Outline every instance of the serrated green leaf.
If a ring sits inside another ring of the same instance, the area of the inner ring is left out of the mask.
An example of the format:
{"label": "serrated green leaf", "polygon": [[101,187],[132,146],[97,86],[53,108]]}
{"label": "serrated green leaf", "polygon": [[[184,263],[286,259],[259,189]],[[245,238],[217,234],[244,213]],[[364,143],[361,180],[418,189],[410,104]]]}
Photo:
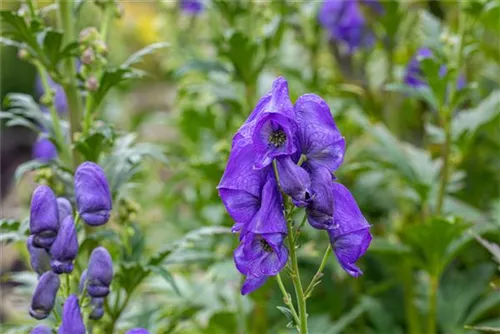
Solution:
{"label": "serrated green leaf", "polygon": [[159,42],[157,43],[151,44],[137,51],[130,56],[121,66],[121,68],[127,68],[143,60],[142,59],[142,58],[157,51],[157,50],[169,47],[171,43],[165,42]]}
{"label": "serrated green leaf", "polygon": [[153,273],[155,273],[160,276],[163,277],[168,284],[171,285],[175,292],[181,297],[181,293],[175,281],[175,280],[169,271],[159,264],[158,266],[149,266]]}
{"label": "serrated green leaf", "polygon": [[16,181],[17,184],[26,173],[48,167],[49,165],[48,163],[39,161],[40,160],[32,160],[21,164],[18,166],[15,172],[14,178]]}

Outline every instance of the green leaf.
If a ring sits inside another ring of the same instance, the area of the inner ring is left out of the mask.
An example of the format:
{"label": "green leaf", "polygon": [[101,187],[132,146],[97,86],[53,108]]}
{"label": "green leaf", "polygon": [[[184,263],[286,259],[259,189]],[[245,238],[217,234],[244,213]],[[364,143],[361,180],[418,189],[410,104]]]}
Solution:
{"label": "green leaf", "polygon": [[0,12],[0,16],[2,23],[2,35],[12,39],[18,42],[26,43],[27,47],[31,48],[35,53],[39,48],[38,44],[35,37],[34,37],[36,33],[40,31],[40,26],[35,22],[29,27],[25,19],[25,18],[16,13],[16,12],[5,10]]}
{"label": "green leaf", "polygon": [[39,39],[42,40],[43,49],[45,56],[50,64],[55,68],[60,60],[61,49],[63,41],[63,34],[50,29],[47,29],[40,33]]}
{"label": "green leaf", "polygon": [[468,314],[466,319],[465,319],[464,323],[470,324],[475,322],[479,320],[485,316],[489,311],[500,308],[500,293],[494,292],[489,294],[474,305]]}
{"label": "green leaf", "polygon": [[430,90],[428,86],[424,86],[416,88],[407,85],[402,83],[390,83],[385,86],[385,90],[394,92],[398,92],[407,96],[415,98],[426,102],[435,110],[437,110],[437,101],[431,90]]}
{"label": "green leaf", "polygon": [[50,166],[48,163],[39,161],[40,160],[32,160],[23,163],[18,166],[15,172],[14,178],[16,181],[16,183],[18,183],[26,173],[41,169]]}
{"label": "green leaf", "polygon": [[473,234],[474,238],[485,248],[492,254],[494,261],[496,261],[499,265],[500,263],[500,246],[497,244],[488,241],[475,234]]}
{"label": "green leaf", "polygon": [[93,102],[91,110],[96,109],[100,104],[110,89],[119,85],[129,80],[136,79],[144,76],[144,72],[135,69],[129,68],[108,68],[101,77],[98,89],[93,95]]}
{"label": "green leaf", "polygon": [[479,326],[469,326],[467,325],[463,327],[466,329],[468,329],[475,330],[487,333],[500,333],[500,327]]}
{"label": "green leaf", "polygon": [[181,293],[176,283],[175,284],[175,280],[169,271],[159,264],[158,266],[148,266],[149,269],[154,273],[164,278],[167,283],[171,285],[175,292],[181,297]]}
{"label": "green leaf", "polygon": [[84,157],[86,161],[92,161],[97,162],[101,153],[113,145],[114,141],[116,135],[113,127],[103,122],[95,122],[89,132],[89,133],[84,136],[79,137],[75,144],[76,149],[81,152]]}
{"label": "green leaf", "polygon": [[291,326],[292,327],[290,327],[287,325],[288,328],[293,328],[295,327],[295,323],[293,315],[291,311],[288,307],[278,306],[277,307],[277,308],[281,313],[285,315]]}
{"label": "green leaf", "polygon": [[151,44],[142,49],[139,50],[132,54],[121,66],[121,68],[127,68],[141,61],[144,57],[145,56],[153,53],[160,49],[166,48],[170,46],[170,43],[164,42],[159,42],[157,43]]}
{"label": "green leaf", "polygon": [[21,221],[14,219],[0,219],[0,244],[8,244],[14,242],[22,241],[26,239],[29,227],[29,220],[27,219]]}

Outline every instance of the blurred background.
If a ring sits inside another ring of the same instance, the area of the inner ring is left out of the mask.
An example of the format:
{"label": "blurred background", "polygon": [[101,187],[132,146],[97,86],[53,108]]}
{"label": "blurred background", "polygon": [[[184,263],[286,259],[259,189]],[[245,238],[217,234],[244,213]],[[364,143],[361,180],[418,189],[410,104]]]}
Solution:
{"label": "blurred background", "polygon": [[[365,274],[356,280],[346,275],[331,257],[320,285],[308,301],[310,333],[426,333],[424,321],[428,312],[429,283],[436,274],[431,268],[440,267],[437,307],[439,333],[472,333],[481,331],[464,327],[500,327],[499,265],[485,245],[500,242],[500,5],[498,1],[355,1],[356,14],[340,9],[329,14],[347,32],[336,36],[329,25],[318,20],[324,1],[258,1],[244,0],[182,1],[120,1],[121,15],[109,28],[108,61],[118,65],[138,49],[155,42],[169,42],[171,46],[146,57],[137,67],[149,73],[145,78],[113,89],[101,107],[102,117],[120,133],[134,133],[137,140],[159,146],[167,160],[146,159],[114,207],[112,224],[117,230],[124,215],[131,224],[126,226],[136,248],[153,255],[164,245],[202,227],[230,227],[232,223],[215,191],[226,163],[232,136],[278,75],[287,78],[292,101],[304,93],[316,93],[329,103],[337,125],[347,141],[347,156],[336,177],[351,189],[376,238],[360,264]],[[163,280],[154,276],[141,285],[119,326],[120,330],[137,324],[151,329],[152,333],[288,333],[286,317],[275,307],[283,301],[274,279],[250,296],[239,296],[241,276],[234,267],[232,253],[238,242],[236,235],[216,233],[187,243],[183,249],[167,259],[169,267],[181,292],[180,296]],[[29,275],[29,263],[23,238],[8,233],[6,226],[26,219],[35,180],[45,177],[49,169],[19,174],[15,169],[35,158],[33,148],[37,135],[22,127],[1,127],[1,283],[0,320],[5,327],[32,324],[26,311],[35,278]],[[432,221],[440,175],[440,157],[444,136],[437,110],[406,79],[410,63],[418,49],[431,46],[444,65],[455,42],[460,12],[468,17],[464,67],[459,69],[467,83],[459,109],[453,111],[450,183],[444,205],[445,221]],[[38,98],[35,69],[17,56],[16,48],[1,46],[1,98],[18,91]],[[328,241],[327,235],[307,227],[301,232],[300,266],[308,279],[314,275]],[[92,2],[85,1],[78,16],[78,30],[98,24],[101,14]],[[38,1],[39,7],[48,6],[43,20],[56,22],[50,1]],[[3,1],[2,9],[20,8],[19,1]]]}

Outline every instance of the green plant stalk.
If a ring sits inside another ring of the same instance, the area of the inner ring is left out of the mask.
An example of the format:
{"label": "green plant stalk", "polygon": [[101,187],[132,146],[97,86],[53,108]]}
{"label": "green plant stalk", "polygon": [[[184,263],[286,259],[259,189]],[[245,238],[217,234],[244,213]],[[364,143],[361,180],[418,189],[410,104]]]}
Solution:
{"label": "green plant stalk", "polygon": [[49,83],[49,78],[48,74],[46,70],[40,61],[34,60],[33,62],[40,76],[43,88],[46,94],[50,94],[51,98],[50,102],[48,106],[50,113],[51,119],[58,148],[60,148],[62,155],[64,160],[70,162],[70,154],[65,143],[65,139],[62,131],[58,114],[54,104],[54,98],[52,93],[53,89],[51,87]]}
{"label": "green plant stalk", "polygon": [[309,298],[315,287],[323,275],[323,271],[328,259],[331,250],[331,246],[330,243],[324,253],[322,261],[317,271],[313,277],[310,283],[306,289],[304,294],[306,299]]}
{"label": "green plant stalk", "polygon": [[438,200],[436,210],[437,215],[440,215],[442,212],[446,190],[449,178],[450,162],[451,140],[452,142],[451,133],[451,125],[450,127],[451,120],[451,116],[446,109],[442,112],[444,113],[443,120],[443,127],[445,135],[445,141],[443,145],[442,150],[443,165],[442,170],[440,188],[439,186]]}
{"label": "green plant stalk", "polygon": [[278,283],[280,289],[283,295],[283,300],[285,304],[290,310],[297,326],[299,325],[300,321],[290,296],[285,287],[282,281],[280,274],[279,273],[276,275],[276,279]]}
{"label": "green plant stalk", "polygon": [[414,290],[415,284],[413,279],[413,275],[412,268],[410,260],[405,259],[403,263],[402,270],[402,274],[404,293],[405,316],[406,320],[407,332],[410,334],[418,334],[422,333],[420,326],[420,322],[418,316],[417,310],[414,303],[415,292]]}
{"label": "green plant stalk", "polygon": [[427,334],[435,334],[436,332],[437,299],[438,283],[438,275],[431,274],[430,279],[430,290],[428,311],[429,313],[427,325]]}
{"label": "green plant stalk", "polygon": [[36,8],[34,2],[33,4],[33,0],[28,0],[26,1],[29,11],[30,11],[31,19],[35,19],[36,21],[37,17]]}
{"label": "green plant stalk", "polygon": [[[81,162],[81,157],[74,147],[75,137],[76,133],[80,132],[80,128],[82,113],[82,99],[77,86],[76,75],[77,74],[74,59],[70,57],[64,60],[64,78],[63,87],[67,96],[70,124],[70,138],[72,146],[72,151],[73,169],[76,169]],[[64,0],[59,0],[59,18],[64,34],[64,44],[67,45],[75,40],[74,19],[72,13],[72,1]]]}

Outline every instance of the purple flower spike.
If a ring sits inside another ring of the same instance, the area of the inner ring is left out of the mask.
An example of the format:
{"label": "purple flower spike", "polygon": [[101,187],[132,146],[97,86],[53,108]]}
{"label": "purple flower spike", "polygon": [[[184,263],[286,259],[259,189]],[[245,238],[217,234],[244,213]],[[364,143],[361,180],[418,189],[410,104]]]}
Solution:
{"label": "purple flower spike", "polygon": [[352,195],[346,187],[338,183],[333,183],[332,187],[335,201],[335,210],[334,217],[335,223],[338,227],[333,228],[328,231],[329,236],[332,247],[341,266],[348,274],[354,277],[360,276],[362,272],[355,264],[361,256],[363,256],[368,248],[372,238],[370,231],[370,226],[363,216]]}
{"label": "purple flower spike", "polygon": [[417,51],[414,57],[410,61],[408,65],[406,70],[406,74],[404,80],[407,85],[417,88],[427,86],[427,82],[422,77],[423,74],[421,69],[420,62],[424,59],[432,58],[434,53],[428,48],[421,48],[417,50]]}
{"label": "purple flower spike", "polygon": [[244,235],[239,246],[234,252],[234,259],[237,269],[243,274],[247,276],[247,280],[242,288],[242,294],[247,294],[253,291],[259,287],[264,283],[268,276],[273,276],[280,272],[286,264],[288,257],[288,251],[284,244],[285,234],[279,233],[263,234],[261,235],[248,232]]}
{"label": "purple flower spike", "polygon": [[106,297],[109,293],[109,289],[113,275],[112,259],[108,251],[103,247],[97,247],[92,252],[89,260],[89,264],[87,272],[87,288],[88,294],[92,297]]}
{"label": "purple flower spike", "polygon": [[61,222],[67,217],[72,215],[73,211],[72,206],[69,200],[65,198],[61,197],[60,196],[57,200],[59,219],[60,223]]}
{"label": "purple flower spike", "polygon": [[312,189],[314,189],[314,193],[309,205],[306,210],[306,213],[308,217],[308,221],[311,226],[317,229],[328,229],[334,227],[334,196],[332,188],[332,182],[333,180],[332,175],[325,167],[320,167],[312,172]]}
{"label": "purple flower spike", "polygon": [[295,205],[299,207],[303,207],[307,205],[310,199],[310,189],[311,181],[309,175],[306,170],[296,164],[291,157],[281,157],[276,159],[279,178],[280,178],[280,184],[283,190],[287,195],[291,196]]}
{"label": "purple flower spike", "polygon": [[143,328],[133,328],[135,329],[131,329],[126,332],[126,334],[147,334],[151,333],[147,330]]}
{"label": "purple flower spike", "polygon": [[49,249],[56,237],[59,227],[58,210],[56,196],[49,186],[41,185],[35,189],[32,197],[30,211],[30,231],[33,236],[33,245],[42,248]]}
{"label": "purple flower spike", "polygon": [[82,317],[77,296],[73,294],[69,296],[66,300],[64,304],[62,318],[61,326],[59,328],[58,334],[85,334],[86,332],[85,326]]}
{"label": "purple flower spike", "polygon": [[197,15],[204,11],[204,5],[202,1],[198,0],[181,0],[180,5],[180,6],[184,13],[191,15]]}
{"label": "purple flower spike", "polygon": [[74,222],[72,216],[68,216],[62,221],[60,229],[56,239],[51,247],[50,252],[52,256],[51,265],[53,271],[58,274],[67,273],[71,273],[73,270],[73,262],[77,255],[78,251],[78,240]]}
{"label": "purple flower spike", "polygon": [[48,327],[44,325],[38,325],[31,330],[30,334],[52,334],[52,330]]}
{"label": "purple flower spike", "polygon": [[330,172],[334,172],[343,162],[345,150],[345,140],[337,128],[330,111],[328,104],[319,96],[312,94],[305,94],[298,99],[295,105],[295,112],[298,125],[299,123],[298,140],[301,154],[306,155],[307,161],[302,165],[306,168],[312,170],[322,166],[326,167]]}
{"label": "purple flower spike", "polygon": [[40,278],[33,294],[30,310],[29,312],[32,317],[39,320],[47,318],[54,306],[56,297],[60,284],[60,280],[57,274],[53,273],[52,271],[48,271],[43,274]]}
{"label": "purple flower spike", "polygon": [[29,236],[27,240],[27,246],[29,253],[31,266],[33,270],[40,275],[47,271],[51,270],[50,263],[50,255],[45,249],[36,247],[33,244],[34,236]]}
{"label": "purple flower spike", "polygon": [[54,144],[49,139],[45,137],[40,137],[35,143],[33,147],[32,154],[33,159],[43,162],[48,162],[57,158],[57,150]]}
{"label": "purple flower spike", "polygon": [[82,218],[88,225],[95,226],[99,226],[104,224],[108,221],[112,207],[112,202],[110,190],[104,171],[100,166],[92,162],[85,162],[78,167],[75,174],[75,189],[76,201],[78,212]]}

